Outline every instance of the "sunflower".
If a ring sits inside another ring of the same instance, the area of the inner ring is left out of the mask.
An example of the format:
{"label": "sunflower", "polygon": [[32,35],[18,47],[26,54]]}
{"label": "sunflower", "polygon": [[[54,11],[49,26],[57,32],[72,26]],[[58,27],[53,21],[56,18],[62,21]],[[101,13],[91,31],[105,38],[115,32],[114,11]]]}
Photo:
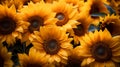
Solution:
{"label": "sunflower", "polygon": [[69,35],[72,36],[74,40],[74,44],[79,44],[79,40],[78,39],[83,37],[87,32],[88,34],[88,29],[92,21],[93,20],[89,17],[91,16],[85,16],[84,13],[81,13],[81,17],[79,17],[79,20],[77,20],[79,23],[76,28],[72,28],[72,30],[67,31],[71,34]]}
{"label": "sunflower", "polygon": [[103,12],[104,13],[108,14],[110,12],[106,9],[108,8],[104,5],[103,0],[93,0],[91,1],[91,0],[87,2],[89,3],[91,8],[89,12],[90,14],[95,13]]}
{"label": "sunflower", "polygon": [[120,62],[120,41],[119,43],[120,39],[120,36],[112,37],[108,30],[106,29],[103,31],[100,30],[98,33],[97,29],[94,33],[90,32],[90,33],[85,35],[83,38],[84,39],[80,39],[81,45],[82,46],[77,46],[74,50],[74,54],[77,58],[82,60],[81,66],[87,66],[87,65],[91,67],[116,67],[117,63]]}
{"label": "sunflower", "polygon": [[113,15],[109,15],[109,14],[103,18],[100,19],[100,23],[101,21],[102,23],[101,27],[102,29],[107,28],[110,33],[114,36],[115,35],[120,35],[120,29],[119,31],[120,25],[120,21],[119,16],[115,16],[113,13]]}
{"label": "sunflower", "polygon": [[45,62],[44,59],[45,61],[44,56],[46,54],[41,55],[43,54],[40,54],[40,52],[33,48],[31,48],[28,55],[26,54],[18,54],[18,56],[20,63],[20,67],[40,67],[44,66]]}
{"label": "sunflower", "polygon": [[84,5],[84,7],[80,9],[84,11],[87,16],[87,14],[90,15],[93,20],[99,20],[99,17],[93,14],[96,14],[101,13],[108,14],[110,12],[108,11],[106,6],[104,5],[104,1],[102,0],[88,0]]}
{"label": "sunflower", "polygon": [[59,19],[58,20],[56,24],[56,25],[61,27],[67,30],[71,29],[75,27],[77,27],[75,26],[79,23],[76,21],[78,18],[78,14],[79,14],[76,7],[75,9],[72,5],[73,4],[69,4],[67,3],[63,0],[58,0],[60,1],[54,1],[52,5],[52,9],[54,13],[55,12],[56,13],[55,18]]}
{"label": "sunflower", "polygon": [[53,27],[42,27],[40,28],[40,32],[36,31],[35,34],[36,38],[35,36],[35,40],[34,38],[32,42],[34,48],[36,48],[41,54],[45,54],[44,57],[44,59],[48,59],[44,61],[48,62],[46,63],[55,64],[53,63],[58,64],[66,64],[67,62],[68,57],[71,53],[72,48],[73,48],[71,43],[70,45],[70,43],[72,39],[67,37],[69,36],[67,35],[65,30],[61,29],[62,28],[55,26],[51,26]]}
{"label": "sunflower", "polygon": [[7,51],[7,48],[2,46],[4,44],[0,44],[0,67],[13,67],[13,63],[11,59],[11,55],[12,56],[10,52]]}
{"label": "sunflower", "polygon": [[27,4],[29,5],[21,9],[19,14],[22,18],[23,22],[28,23],[28,26],[27,24],[25,32],[23,36],[22,42],[26,42],[26,45],[29,45],[30,43],[29,38],[32,38],[33,31],[39,31],[39,28],[42,26],[46,26],[54,24],[54,26],[57,21],[58,20],[54,18],[55,13],[52,12],[50,8],[50,6],[49,6],[43,2],[37,3],[35,4],[31,2]]}
{"label": "sunflower", "polygon": [[14,6],[14,5],[9,8],[6,6],[0,5],[0,10],[1,8],[0,13],[0,43],[4,42],[5,40],[8,45],[13,45],[15,42],[16,37],[17,39],[21,39],[22,38],[21,33],[23,33],[23,28],[24,30],[23,24],[26,25],[26,23],[21,22],[20,18],[16,12],[16,10]]}

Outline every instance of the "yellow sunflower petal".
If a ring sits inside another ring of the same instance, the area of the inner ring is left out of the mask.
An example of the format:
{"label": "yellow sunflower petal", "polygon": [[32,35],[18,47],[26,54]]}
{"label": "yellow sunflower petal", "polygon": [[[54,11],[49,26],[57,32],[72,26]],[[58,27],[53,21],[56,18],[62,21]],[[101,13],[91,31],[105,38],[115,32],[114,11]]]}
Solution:
{"label": "yellow sunflower petal", "polygon": [[109,61],[105,63],[105,66],[108,67],[115,67],[115,66],[114,62],[110,61]]}
{"label": "yellow sunflower petal", "polygon": [[118,56],[114,56],[116,57],[112,57],[112,60],[119,63],[120,61],[120,57]]}

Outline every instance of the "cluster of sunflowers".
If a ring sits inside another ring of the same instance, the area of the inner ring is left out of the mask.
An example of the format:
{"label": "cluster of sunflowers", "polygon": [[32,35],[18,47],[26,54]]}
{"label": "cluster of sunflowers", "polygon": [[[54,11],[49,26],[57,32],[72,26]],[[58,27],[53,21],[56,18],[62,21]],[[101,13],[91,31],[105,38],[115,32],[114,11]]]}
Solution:
{"label": "cluster of sunflowers", "polygon": [[120,0],[0,0],[0,67],[120,67]]}

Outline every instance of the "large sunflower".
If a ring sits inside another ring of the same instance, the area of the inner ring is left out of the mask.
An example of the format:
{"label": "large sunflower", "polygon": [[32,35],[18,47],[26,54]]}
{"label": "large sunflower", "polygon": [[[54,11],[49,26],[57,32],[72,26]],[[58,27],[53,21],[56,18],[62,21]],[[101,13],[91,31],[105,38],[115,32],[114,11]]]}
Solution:
{"label": "large sunflower", "polygon": [[43,54],[40,54],[40,52],[33,48],[31,48],[28,55],[26,54],[18,54],[19,59],[20,63],[20,67],[43,67],[45,63],[45,62],[44,59],[45,61],[44,56],[46,54],[41,55]]}
{"label": "large sunflower", "polygon": [[21,22],[19,18],[21,18],[17,15],[15,7],[14,6],[14,5],[9,8],[6,6],[4,6],[0,5],[0,10],[1,8],[0,13],[0,41],[1,43],[5,41],[6,41],[8,45],[13,45],[13,43],[14,43],[16,38],[21,39],[22,38],[21,35],[22,31],[23,33],[23,28],[25,28],[21,25],[24,25],[22,24],[27,25],[25,24],[22,22]]}
{"label": "large sunflower", "polygon": [[100,19],[100,23],[101,21],[102,23],[101,27],[102,29],[107,28],[110,33],[114,36],[115,35],[120,35],[120,21],[119,16],[115,16],[114,14],[112,15],[108,15],[103,18]]}
{"label": "large sunflower", "polygon": [[13,67],[13,63],[11,59],[11,55],[12,56],[10,52],[7,51],[7,48],[2,46],[4,44],[0,44],[0,67]]}
{"label": "large sunflower", "polygon": [[100,30],[99,32],[97,31],[93,32],[95,33],[90,32],[90,33],[85,35],[82,40],[81,38],[80,40],[81,44],[81,46],[77,46],[74,50],[74,55],[80,59],[82,60],[81,66],[87,66],[87,65],[91,67],[116,67],[117,63],[120,62],[120,41],[119,43],[120,39],[120,36],[112,37],[108,30],[106,29],[103,31]]}
{"label": "large sunflower", "polygon": [[42,54],[46,54],[44,55],[44,59],[46,58],[48,60],[44,60],[47,61],[47,63],[54,64],[54,63],[58,64],[62,63],[60,64],[66,64],[68,59],[68,57],[71,53],[72,48],[73,48],[71,43],[70,45],[71,39],[72,38],[68,38],[68,36],[64,30],[58,27],[54,26],[50,27],[42,27],[40,28],[40,32],[37,32],[36,30],[35,35],[36,37],[35,38],[32,42],[34,48],[35,48]]}
{"label": "large sunflower", "polygon": [[62,27],[67,30],[71,29],[75,27],[77,27],[75,26],[79,23],[76,21],[78,18],[78,13],[77,8],[75,8],[71,5],[73,4],[69,4],[67,3],[63,0],[58,0],[60,1],[54,1],[52,5],[53,7],[52,8],[53,12],[57,13],[56,14],[55,18],[59,19],[58,20],[56,24],[58,26]]}
{"label": "large sunflower", "polygon": [[37,3],[35,4],[31,2],[28,4],[29,5],[25,7],[20,10],[20,15],[22,18],[23,22],[28,23],[28,26],[27,24],[25,32],[23,36],[22,42],[26,42],[27,45],[30,44],[29,38],[33,37],[30,35],[33,34],[33,31],[39,31],[40,26],[47,26],[53,24],[55,24],[57,20],[57,19],[54,18],[54,14],[55,16],[54,12],[53,14],[50,8],[50,6],[49,6],[43,2]]}

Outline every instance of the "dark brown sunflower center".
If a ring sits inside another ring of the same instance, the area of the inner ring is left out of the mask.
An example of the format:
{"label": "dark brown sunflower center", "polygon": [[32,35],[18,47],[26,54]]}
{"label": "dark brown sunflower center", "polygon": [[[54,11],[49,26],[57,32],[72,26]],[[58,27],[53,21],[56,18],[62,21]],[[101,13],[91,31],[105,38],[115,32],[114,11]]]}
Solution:
{"label": "dark brown sunflower center", "polygon": [[107,44],[100,42],[98,43],[97,43],[92,47],[91,51],[92,55],[95,59],[96,61],[101,62],[107,61],[111,59],[112,55],[112,54],[111,50]]}
{"label": "dark brown sunflower center", "polygon": [[87,0],[84,0],[84,2],[87,2]]}
{"label": "dark brown sunflower center", "polygon": [[99,8],[97,4],[93,4],[91,7],[90,14],[94,13],[98,13],[99,12]]}
{"label": "dark brown sunflower center", "polygon": [[57,26],[61,26],[66,24],[68,20],[68,17],[62,13],[57,13],[55,17],[56,18],[59,20],[56,24]]}
{"label": "dark brown sunflower center", "polygon": [[55,40],[53,39],[45,43],[45,46],[43,46],[45,50],[47,53],[52,55],[57,53],[59,51],[60,47],[59,43]]}
{"label": "dark brown sunflower center", "polygon": [[34,17],[30,17],[28,20],[30,23],[29,29],[30,33],[33,33],[33,31],[38,31],[41,25],[42,27],[44,24],[44,19],[38,16],[32,16]]}
{"label": "dark brown sunflower center", "polygon": [[26,64],[28,65],[24,67],[41,67],[41,65],[36,63],[37,64]]}
{"label": "dark brown sunflower center", "polygon": [[111,34],[113,33],[114,29],[113,25],[114,27],[114,24],[112,23],[108,24],[105,25],[107,26],[105,26]]}
{"label": "dark brown sunflower center", "polygon": [[84,29],[82,24],[78,25],[77,24],[77,28],[73,28],[74,34],[78,36],[80,36],[84,35]]}
{"label": "dark brown sunflower center", "polygon": [[[101,27],[103,31],[106,27],[107,28],[109,32],[113,35],[119,35],[119,31],[115,31],[115,28],[113,27],[118,27],[113,23],[105,24],[107,23],[101,25],[104,25],[102,26]],[[108,22],[110,21],[105,21]]]}
{"label": "dark brown sunflower center", "polygon": [[78,59],[76,59],[76,57],[69,56],[68,59],[68,61],[66,67],[80,67],[80,65],[81,61]]}
{"label": "dark brown sunflower center", "polygon": [[4,60],[0,55],[0,67],[4,67]]}
{"label": "dark brown sunflower center", "polygon": [[15,29],[16,27],[16,21],[13,19],[9,17],[2,17],[4,18],[0,18],[0,34],[5,35],[12,33]]}
{"label": "dark brown sunflower center", "polygon": [[120,0],[115,0],[115,2],[119,2]]}

